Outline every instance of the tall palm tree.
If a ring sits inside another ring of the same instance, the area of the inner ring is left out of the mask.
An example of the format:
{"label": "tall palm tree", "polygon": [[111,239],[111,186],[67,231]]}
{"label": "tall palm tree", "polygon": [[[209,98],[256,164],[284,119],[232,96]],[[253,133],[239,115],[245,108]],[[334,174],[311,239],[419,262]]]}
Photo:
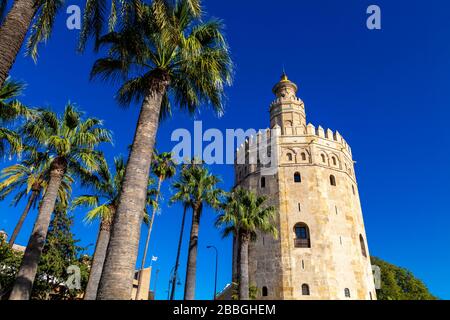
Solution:
{"label": "tall palm tree", "polygon": [[99,290],[99,299],[128,299],[130,295],[140,236],[140,225],[145,202],[144,193],[152,159],[152,152],[160,118],[170,114],[169,101],[175,102],[180,108],[194,113],[201,104],[211,104],[216,112],[221,113],[225,85],[230,84],[232,67],[228,47],[222,33],[222,22],[215,20],[202,23],[199,1],[178,0],[174,1],[155,0],[149,5],[136,0],[138,9],[116,32],[112,32],[100,38],[99,43],[109,49],[107,56],[96,61],[91,74],[92,78],[99,77],[104,80],[124,80],[117,96],[121,105],[128,105],[134,101],[142,101],[140,113],[128,162],[123,185]]}
{"label": "tall palm tree", "polygon": [[[182,242],[184,231],[185,222],[187,211],[191,207],[189,186],[185,184],[181,181],[177,181],[171,186],[177,191],[172,197],[170,201],[172,203],[181,202],[183,207],[183,212],[181,225],[176,258],[173,275],[171,291],[170,292],[170,300],[174,299],[176,287],[176,282],[178,277],[178,273],[179,261],[181,252]],[[188,167],[184,165],[181,175],[186,175],[185,170],[186,171]]]}
{"label": "tall palm tree", "polygon": [[220,179],[209,172],[208,169],[201,164],[194,163],[187,166],[180,176],[179,183],[185,185],[188,190],[184,189],[189,192],[183,197],[183,201],[191,205],[192,213],[192,221],[190,233],[186,278],[184,296],[184,300],[193,300],[195,297],[196,269],[197,263],[198,239],[200,222],[204,206],[209,206],[213,208],[218,208],[223,191],[216,186],[220,183]]}
{"label": "tall palm tree", "polygon": [[41,148],[46,149],[52,159],[50,164],[48,185],[44,196],[40,204],[37,218],[30,238],[10,296],[10,300],[20,300],[29,299],[36,273],[38,264],[47,235],[48,228],[57,197],[64,175],[68,174],[73,177],[77,177],[81,183],[91,182],[93,178],[93,173],[97,171],[104,160],[102,153],[96,149],[103,142],[111,142],[111,133],[102,127],[102,121],[95,118],[82,119],[82,113],[76,110],[74,106],[69,103],[61,117],[49,110],[42,110],[34,121],[30,121],[25,124],[22,130],[27,145],[32,145],[37,149]]}
{"label": "tall palm tree", "polygon": [[[106,254],[107,247],[109,242],[111,226],[118,203],[119,195],[125,170],[125,162],[122,156],[114,159],[115,172],[112,176],[107,165],[102,165],[98,175],[99,179],[94,182],[94,192],[91,194],[87,194],[80,196],[73,200],[72,205],[72,209],[82,206],[93,208],[86,215],[85,221],[89,223],[100,218],[100,225],[88,281],[84,296],[84,300],[95,300]],[[148,206],[156,206],[153,198],[156,192],[152,187],[153,181],[149,178],[149,188],[147,194],[147,202]],[[148,222],[148,215],[146,212],[144,221]]]}
{"label": "tall palm tree", "polygon": [[[176,164],[175,164],[171,153],[167,152],[159,153],[155,152],[153,156],[152,170],[154,175],[156,176],[158,180],[157,184],[156,197],[155,201],[158,202],[161,188],[161,186],[164,180],[172,178],[176,172]],[[145,266],[146,259],[155,217],[157,210],[157,206],[154,206],[151,217],[149,227],[142,259],[140,269],[143,270]],[[136,293],[136,300],[140,299],[139,295],[143,280],[142,277],[142,272],[140,272],[138,279],[138,285]]]}
{"label": "tall palm tree", "polygon": [[[0,200],[2,200],[13,192],[17,192],[11,203],[16,207],[23,197],[28,197],[27,203],[11,236],[9,242],[10,247],[12,247],[31,208],[35,208],[37,203],[39,202],[48,185],[49,175],[49,171],[51,160],[48,155],[48,153],[34,152],[27,158],[20,163],[4,168],[1,173],[0,192]],[[60,188],[58,194],[58,201],[63,205],[67,206],[71,190],[71,185],[74,181],[67,173],[61,182]]]}
{"label": "tall palm tree", "polygon": [[10,128],[10,125],[20,117],[31,118],[33,111],[20,103],[17,99],[22,93],[25,87],[24,83],[7,79],[2,86],[0,84],[0,156],[5,154],[8,150],[10,155],[11,154],[19,153],[22,149],[22,143],[20,135]]}
{"label": "tall palm tree", "polygon": [[239,237],[239,258],[240,263],[239,268],[239,300],[249,300],[249,280],[248,257],[248,250],[249,242],[255,240],[259,232],[267,233],[277,237],[277,230],[274,224],[275,207],[265,205],[266,197],[257,195],[249,190],[237,188],[227,196],[225,203],[222,207],[223,211],[219,216],[216,222],[216,226],[224,226],[223,235],[225,237],[231,234]]}

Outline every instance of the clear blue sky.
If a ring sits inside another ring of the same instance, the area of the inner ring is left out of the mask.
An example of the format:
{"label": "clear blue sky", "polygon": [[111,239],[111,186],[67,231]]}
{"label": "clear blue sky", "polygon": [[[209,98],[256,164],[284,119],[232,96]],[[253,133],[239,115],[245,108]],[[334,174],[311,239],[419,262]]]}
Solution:
{"label": "clear blue sky", "polygon": [[[371,254],[409,269],[426,283],[434,294],[442,298],[450,298],[450,249],[450,217],[448,208],[450,172],[450,160],[448,123],[450,99],[450,26],[448,15],[450,4],[446,0],[424,1],[381,1],[290,0],[270,1],[218,1],[206,0],[205,5],[209,14],[223,19],[227,26],[226,32],[237,68],[234,85],[228,90],[227,113],[220,119],[204,110],[196,119],[203,120],[205,128],[266,128],[269,122],[268,107],[273,98],[270,88],[279,78],[283,64],[290,78],[299,85],[299,96],[306,102],[308,122],[340,131],[352,147]],[[107,127],[114,131],[115,145],[104,150],[109,158],[121,153],[125,154],[133,135],[138,110],[136,106],[126,110],[119,108],[113,98],[116,88],[100,82],[89,82],[88,74],[96,55],[90,53],[80,56],[74,50],[79,32],[65,29],[66,14],[61,14],[56,24],[54,33],[46,47],[42,47],[40,58],[36,66],[30,58],[19,57],[12,72],[12,77],[28,82],[28,87],[22,100],[33,106],[50,106],[60,112],[68,100],[75,102],[90,115],[104,119]],[[204,247],[210,244],[217,245],[220,251],[219,289],[231,280],[231,241],[222,239],[213,227],[214,213],[206,209],[200,227],[197,298],[208,299],[212,296],[214,253]],[[154,267],[160,269],[157,285],[157,298],[166,299],[169,273],[174,263],[181,211],[180,207],[163,205],[161,214],[157,218],[149,254],[160,257]],[[158,137],[158,150],[171,150],[170,133],[177,128],[193,128],[193,119],[184,114],[176,113],[173,118],[162,125]],[[74,231],[85,247],[96,242],[97,225],[86,226],[82,221],[84,211],[77,210]],[[4,201],[0,206],[0,228],[11,231],[23,206],[12,208]],[[366,8],[371,4],[378,4],[382,10],[382,31],[370,31],[365,28]],[[229,189],[233,182],[232,167],[223,165],[211,168],[224,179],[223,188]],[[18,240],[25,245],[36,213],[32,214]],[[184,282],[187,242],[183,248],[181,275]],[[85,1],[77,0],[67,4],[81,4]],[[165,203],[170,196],[166,185]]]}

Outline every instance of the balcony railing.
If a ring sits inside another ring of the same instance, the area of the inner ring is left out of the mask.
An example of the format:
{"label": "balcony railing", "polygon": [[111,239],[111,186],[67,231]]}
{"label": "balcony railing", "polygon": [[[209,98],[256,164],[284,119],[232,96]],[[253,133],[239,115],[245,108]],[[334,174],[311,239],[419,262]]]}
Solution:
{"label": "balcony railing", "polygon": [[294,240],[294,244],[296,248],[309,248],[311,247],[309,239],[301,239],[295,238]]}

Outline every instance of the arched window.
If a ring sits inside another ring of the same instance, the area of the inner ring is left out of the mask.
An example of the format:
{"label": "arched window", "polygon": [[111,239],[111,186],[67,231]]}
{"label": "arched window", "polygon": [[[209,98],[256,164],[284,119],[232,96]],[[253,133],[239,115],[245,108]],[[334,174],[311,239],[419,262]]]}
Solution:
{"label": "arched window", "polygon": [[292,154],[291,153],[287,153],[287,159],[288,161],[292,161]]}
{"label": "arched window", "polygon": [[365,242],[363,236],[360,234],[359,236],[361,249],[362,255],[365,257],[367,257],[366,247],[365,246]]}
{"label": "arched window", "polygon": [[266,182],[265,177],[261,177],[260,184],[261,188],[265,188],[266,184]]}
{"label": "arched window", "polygon": [[300,248],[309,248],[311,247],[310,234],[308,226],[304,223],[297,223],[294,227],[295,238],[294,241],[295,247]]}
{"label": "arched window", "polygon": [[373,292],[369,292],[370,301],[371,300],[373,300],[372,293]]}
{"label": "arched window", "polygon": [[294,182],[297,183],[301,183],[301,176],[299,172],[296,172],[294,175]]}
{"label": "arched window", "polygon": [[355,194],[355,187],[356,186],[352,185],[352,190],[354,196]]}
{"label": "arched window", "polygon": [[333,165],[337,166],[335,165],[337,165],[337,161],[335,157],[333,155],[332,160]]}
{"label": "arched window", "polygon": [[307,153],[303,152],[302,151],[301,156],[302,161],[306,161],[306,154]]}
{"label": "arched window", "polygon": [[334,175],[330,175],[330,183],[332,186],[336,186],[336,179]]}
{"label": "arched window", "polygon": [[309,286],[308,284],[302,284],[302,295],[310,296],[308,295],[310,295],[310,291]]}
{"label": "arched window", "polygon": [[262,289],[262,295],[263,297],[267,297],[268,295],[268,289],[265,285]]}
{"label": "arched window", "polygon": [[321,158],[323,163],[327,162],[326,161],[326,158],[324,154],[321,154]]}
{"label": "arched window", "polygon": [[350,298],[351,296],[349,288],[345,288],[344,291],[345,296],[346,298]]}

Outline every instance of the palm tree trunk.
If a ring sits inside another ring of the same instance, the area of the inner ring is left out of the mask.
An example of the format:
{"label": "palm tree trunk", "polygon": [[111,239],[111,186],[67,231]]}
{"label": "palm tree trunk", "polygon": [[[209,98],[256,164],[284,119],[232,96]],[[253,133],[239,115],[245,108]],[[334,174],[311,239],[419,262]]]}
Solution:
{"label": "palm tree trunk", "polygon": [[[149,227],[142,259],[141,263],[140,268],[141,271],[144,269],[150,241],[153,225],[157,209],[157,206],[155,205],[152,210],[152,214]],[[135,300],[140,300],[141,298],[139,295],[142,285],[142,273],[143,272],[139,272],[138,281],[138,285],[135,297]],[[158,180],[157,193],[155,199],[156,204],[158,203],[159,195],[163,179],[164,178],[160,176]]]}
{"label": "palm tree trunk", "polygon": [[183,214],[181,226],[180,235],[178,245],[176,260],[175,267],[174,266],[173,281],[170,296],[170,300],[173,300],[175,294],[177,277],[179,262],[181,250],[184,230],[185,221],[188,205],[185,204],[183,210]]}
{"label": "palm tree trunk", "polygon": [[240,238],[240,262],[239,266],[240,270],[239,289],[239,300],[249,300],[249,276],[248,259],[248,255],[249,237],[247,234],[243,233]]}
{"label": "palm tree trunk", "polygon": [[57,159],[53,161],[48,185],[40,206],[38,216],[36,221],[23,258],[22,263],[18,272],[13,289],[9,298],[11,300],[28,300],[30,297],[40,258],[45,242],[52,214],[53,213],[60,186],[65,170],[66,166],[59,161],[62,159]]}
{"label": "palm tree trunk", "polygon": [[240,262],[239,255],[239,233],[237,232],[233,237],[233,256],[232,275],[232,282],[234,283],[238,283],[239,275],[239,260]]}
{"label": "palm tree trunk", "polygon": [[3,85],[12,67],[19,52],[25,37],[30,27],[31,22],[37,10],[37,7],[34,0],[15,0],[13,5],[0,28],[0,87]]}
{"label": "palm tree trunk", "polygon": [[159,122],[159,117],[162,100],[168,85],[168,75],[162,75],[160,79],[153,80],[156,84],[150,84],[150,89],[143,102],[124,178],[118,207],[113,225],[105,262],[100,283],[97,299],[102,300],[127,300],[131,299],[132,285],[134,276],[139,243],[141,224],[146,201],[148,182],[154,144]]}
{"label": "palm tree trunk", "polygon": [[95,300],[97,296],[98,287],[100,280],[109,241],[110,237],[111,222],[106,219],[102,219],[100,226],[99,234],[97,239],[96,246],[90,271],[89,278],[85,291],[84,300]]}
{"label": "palm tree trunk", "polygon": [[188,256],[184,296],[184,300],[195,300],[196,273],[197,257],[198,245],[199,223],[201,213],[199,208],[193,208],[193,216],[191,228],[190,237]]}
{"label": "palm tree trunk", "polygon": [[26,206],[17,224],[16,225],[9,241],[9,246],[12,248],[21,229],[26,218],[35,199],[39,191],[33,191],[29,198]]}

